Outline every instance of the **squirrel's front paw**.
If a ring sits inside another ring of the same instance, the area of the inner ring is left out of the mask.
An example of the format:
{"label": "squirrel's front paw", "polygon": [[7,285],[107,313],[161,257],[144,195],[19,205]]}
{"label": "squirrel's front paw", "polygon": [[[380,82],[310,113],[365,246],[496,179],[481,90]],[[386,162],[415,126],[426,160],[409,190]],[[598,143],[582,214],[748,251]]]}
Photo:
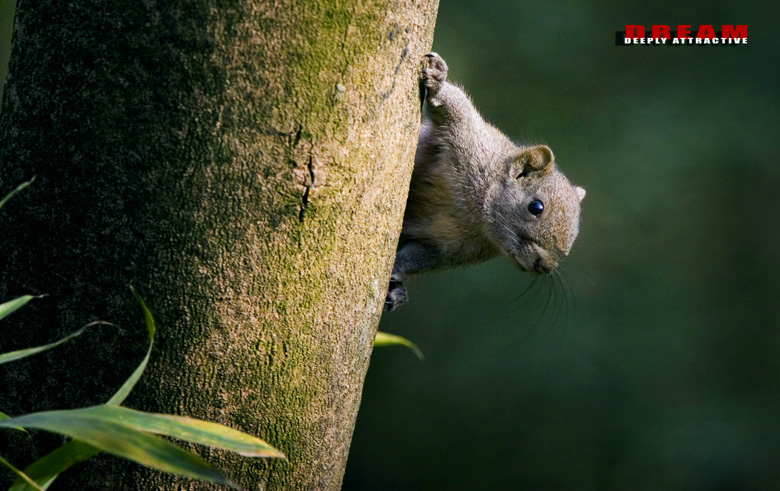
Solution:
{"label": "squirrel's front paw", "polygon": [[389,311],[393,310],[408,300],[408,295],[405,287],[402,281],[391,279],[385,302],[385,310]]}
{"label": "squirrel's front paw", "polygon": [[446,79],[448,70],[446,62],[436,53],[433,52],[426,55],[428,64],[428,68],[423,70],[423,80],[424,84],[427,89],[427,98],[429,103],[435,105],[435,99],[438,93]]}

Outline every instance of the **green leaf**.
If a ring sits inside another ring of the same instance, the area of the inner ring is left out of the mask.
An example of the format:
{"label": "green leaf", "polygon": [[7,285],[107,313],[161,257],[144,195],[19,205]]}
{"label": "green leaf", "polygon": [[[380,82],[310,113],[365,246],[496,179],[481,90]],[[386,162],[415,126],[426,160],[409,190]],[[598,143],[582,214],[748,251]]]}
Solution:
{"label": "green leaf", "polygon": [[48,350],[66,342],[75,337],[81,334],[88,328],[94,325],[110,325],[112,324],[102,321],[95,321],[84,326],[78,330],[63,338],[55,342],[46,345],[24,349],[16,351],[0,354],[0,364],[2,364],[17,360]]}
{"label": "green leaf", "polygon": [[106,404],[111,405],[118,405],[122,403],[132,390],[140,378],[148,364],[151,355],[155,333],[155,323],[152,315],[142,298],[131,284],[130,288],[135,297],[142,309],[149,337],[150,344],[145,357],[133,373]]}
{"label": "green leaf", "polygon": [[186,417],[142,412],[118,406],[103,405],[79,410],[78,411],[93,418],[117,423],[141,431],[173,437],[195,443],[228,450],[248,457],[269,457],[286,458],[283,453],[258,438],[220,424]]}
{"label": "green leaf", "polygon": [[98,449],[161,471],[209,482],[236,487],[216,469],[198,456],[183,449],[165,440],[116,422],[91,415],[86,410],[62,410],[33,413],[0,421],[0,427],[21,426],[27,428],[33,428],[65,435],[84,442]]}
{"label": "green leaf", "polygon": [[32,489],[40,491],[44,491],[39,485],[23,472],[19,470],[2,457],[0,457],[0,463],[4,464],[8,468],[18,476],[18,479],[22,480],[26,485],[28,489]]}
{"label": "green leaf", "polygon": [[25,188],[31,184],[32,184],[35,179],[34,177],[29,181],[25,182],[21,184],[7,195],[0,201],[0,209],[17,193]]}
{"label": "green leaf", "polygon": [[[10,416],[2,412],[0,412],[0,421],[7,419],[10,419]],[[13,427],[13,429],[14,429],[25,432],[26,434],[26,430],[24,428],[20,427]]]}
{"label": "green leaf", "polygon": [[[229,450],[249,457],[276,457],[285,458],[284,454],[280,452],[261,440],[225,426],[193,419],[180,417],[145,413],[117,406],[104,405],[75,411],[84,412],[97,419],[102,419],[129,426],[137,430],[179,438],[191,442]],[[97,454],[102,451],[81,441],[74,440],[41,458],[23,471],[45,490],[60,473],[74,465]],[[28,484],[19,477],[8,491],[30,491]]]}
{"label": "green leaf", "polygon": [[23,306],[31,300],[37,298],[41,298],[42,296],[23,295],[13,300],[0,304],[0,320],[17,310]]}
{"label": "green leaf", "polygon": [[413,343],[405,338],[395,335],[389,334],[384,332],[378,331],[375,338],[374,345],[376,347],[395,345],[401,345],[409,348],[423,361],[424,356],[420,349]]}
{"label": "green leaf", "polygon": [[[77,464],[95,455],[99,454],[101,450],[91,446],[79,440],[73,440],[56,449],[27,467],[24,471],[30,478],[40,485],[42,489],[46,490],[57,477],[60,473]],[[20,477],[15,480],[8,491],[29,491],[36,488],[31,487]]]}

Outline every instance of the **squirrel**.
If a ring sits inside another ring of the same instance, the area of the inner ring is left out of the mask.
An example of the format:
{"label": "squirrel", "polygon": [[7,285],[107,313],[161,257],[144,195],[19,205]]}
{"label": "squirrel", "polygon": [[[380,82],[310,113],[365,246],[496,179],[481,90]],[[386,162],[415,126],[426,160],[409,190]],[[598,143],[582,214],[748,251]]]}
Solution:
{"label": "squirrel", "polygon": [[448,66],[437,53],[428,53],[422,80],[425,90],[425,116],[420,130],[409,194],[385,304],[385,309],[390,311],[409,300],[403,281],[410,274],[478,263],[500,255],[506,255],[520,270],[536,274],[552,272],[570,251],[579,230],[580,204],[586,193],[584,189],[574,185],[557,169],[551,149],[545,145],[527,146],[517,145],[495,127],[484,121],[469,98],[460,87],[447,81]]}

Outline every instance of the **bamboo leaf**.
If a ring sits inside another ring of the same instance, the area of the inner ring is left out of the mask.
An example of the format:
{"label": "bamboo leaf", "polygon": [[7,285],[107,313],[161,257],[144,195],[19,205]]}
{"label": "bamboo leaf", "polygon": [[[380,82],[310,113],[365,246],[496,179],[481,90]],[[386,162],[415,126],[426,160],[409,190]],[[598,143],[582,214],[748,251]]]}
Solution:
{"label": "bamboo leaf", "polygon": [[198,456],[183,449],[165,440],[110,420],[94,417],[84,410],[63,410],[33,413],[0,421],[0,427],[21,426],[27,428],[33,428],[65,435],[82,441],[98,449],[161,471],[209,482],[236,487],[216,469]]}
{"label": "bamboo leaf", "polygon": [[423,360],[424,356],[421,350],[412,342],[407,339],[400,336],[389,334],[384,332],[378,331],[375,338],[374,345],[376,347],[395,345],[400,345],[405,346],[412,350],[417,355],[419,359]]}
{"label": "bamboo leaf", "polygon": [[19,470],[2,457],[0,457],[0,463],[4,464],[8,468],[18,476],[18,478],[25,482],[27,489],[31,489],[40,491],[44,491],[39,485],[23,472]]}
{"label": "bamboo leaf", "polygon": [[122,403],[132,390],[140,378],[148,364],[151,355],[155,333],[156,332],[154,318],[141,297],[131,284],[130,288],[136,299],[141,307],[143,314],[149,337],[150,344],[145,357],[136,369],[107,403],[109,405],[118,405]]}
{"label": "bamboo leaf", "polygon": [[21,359],[50,349],[60,345],[81,334],[89,327],[100,324],[103,325],[110,325],[112,324],[102,321],[95,321],[84,326],[78,330],[63,338],[55,342],[46,345],[24,349],[16,351],[0,354],[0,364],[2,364]]}
{"label": "bamboo leaf", "polygon": [[[46,490],[57,477],[60,473],[77,464],[95,455],[99,454],[101,450],[91,446],[79,440],[73,440],[56,449],[24,469],[24,473],[37,483],[42,489]],[[15,480],[8,491],[29,491],[36,488],[31,487],[20,477]]]}
{"label": "bamboo leaf", "polygon": [[[0,421],[11,418],[10,417],[10,416],[2,412],[0,412]],[[11,427],[14,429],[25,432],[26,434],[26,430],[24,428],[20,427]]]}
{"label": "bamboo leaf", "polygon": [[41,298],[42,296],[23,295],[13,300],[0,304],[0,320],[17,310],[23,306],[31,300],[37,298]]}
{"label": "bamboo leaf", "polygon": [[34,176],[30,181],[25,182],[19,185],[1,200],[0,201],[0,209],[17,193],[25,188],[31,184],[35,180]]}
{"label": "bamboo leaf", "polygon": [[258,438],[220,424],[186,417],[142,412],[118,406],[105,405],[76,410],[95,419],[113,422],[141,431],[178,438],[190,442],[228,450],[248,457],[272,457],[285,458],[284,454]]}

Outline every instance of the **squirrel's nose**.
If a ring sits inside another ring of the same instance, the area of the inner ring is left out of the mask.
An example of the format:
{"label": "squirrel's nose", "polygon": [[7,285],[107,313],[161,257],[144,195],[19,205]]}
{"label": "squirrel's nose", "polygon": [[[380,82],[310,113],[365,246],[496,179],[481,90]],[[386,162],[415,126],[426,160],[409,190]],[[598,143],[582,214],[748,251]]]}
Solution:
{"label": "squirrel's nose", "polygon": [[535,272],[548,274],[551,273],[554,268],[555,267],[545,264],[541,257],[534,262],[533,268]]}

